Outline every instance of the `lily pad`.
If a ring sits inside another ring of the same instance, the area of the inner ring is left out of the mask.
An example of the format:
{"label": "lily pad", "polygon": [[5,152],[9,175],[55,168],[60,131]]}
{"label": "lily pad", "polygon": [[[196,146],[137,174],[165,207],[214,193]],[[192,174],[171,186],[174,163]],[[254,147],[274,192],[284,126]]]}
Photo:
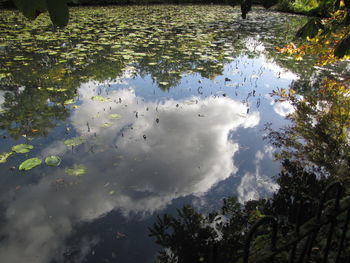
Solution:
{"label": "lily pad", "polygon": [[68,139],[64,141],[64,144],[68,146],[77,146],[84,143],[86,141],[83,138],[79,137],[73,137],[75,138]]}
{"label": "lily pad", "polygon": [[29,170],[41,164],[42,162],[42,160],[38,158],[32,158],[28,159],[20,164],[19,169],[20,170]]}
{"label": "lily pad", "polygon": [[122,118],[123,117],[119,114],[110,114],[109,117],[111,119],[118,120]]}
{"label": "lily pad", "polygon": [[101,96],[94,96],[90,98],[95,101],[106,102],[110,102],[111,100],[111,99]]}
{"label": "lily pad", "polygon": [[71,168],[67,168],[65,169],[65,173],[72,176],[81,176],[86,173],[87,170],[85,166],[83,165],[75,165]]}
{"label": "lily pad", "polygon": [[17,145],[16,145],[11,148],[13,152],[20,153],[26,153],[30,151],[30,150],[34,148],[32,145],[24,144],[19,144]]}
{"label": "lily pad", "polygon": [[59,166],[61,162],[61,158],[57,156],[50,156],[45,159],[45,163],[50,166],[55,166],[55,167]]}
{"label": "lily pad", "polygon": [[102,124],[101,127],[103,127],[107,128],[112,126],[114,124],[110,122],[106,122]]}
{"label": "lily pad", "polygon": [[5,163],[9,157],[14,153],[12,152],[4,152],[0,154],[0,163]]}

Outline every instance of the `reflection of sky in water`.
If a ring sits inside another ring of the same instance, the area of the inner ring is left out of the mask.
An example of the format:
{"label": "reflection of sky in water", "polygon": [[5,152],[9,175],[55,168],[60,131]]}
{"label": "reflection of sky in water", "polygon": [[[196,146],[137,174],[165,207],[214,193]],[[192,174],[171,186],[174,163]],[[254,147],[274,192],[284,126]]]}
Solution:
{"label": "reflection of sky in water", "polygon": [[[108,85],[85,83],[79,90],[78,108],[73,111],[68,127],[71,131],[71,136],[80,135],[86,139],[86,143],[73,149],[67,148],[63,142],[65,138],[61,138],[44,147],[38,154],[43,157],[53,154],[63,157],[59,168],[43,168],[45,176],[39,177],[36,182],[18,191],[15,198],[6,202],[5,221],[1,229],[0,255],[4,262],[48,262],[55,256],[60,261],[66,239],[72,235],[77,224],[83,222],[93,223],[112,211],[117,210],[126,217],[135,212],[145,216],[171,207],[177,200],[191,196],[193,204],[205,204],[213,195],[218,199],[228,195],[237,194],[241,202],[275,191],[276,185],[268,178],[278,170],[271,161],[272,149],[261,140],[261,130],[264,123],[274,120],[280,121],[289,109],[287,105],[273,104],[266,94],[276,87],[287,87],[291,80],[291,74],[279,74],[279,68],[263,59],[240,58],[225,68],[225,73],[212,81],[195,75],[184,76],[179,86],[164,92],[151,86],[147,80],[139,77],[132,79],[127,76]],[[74,164],[85,164],[88,173],[80,177],[64,175],[64,169]],[[90,253],[89,247],[101,242],[97,236],[79,240],[81,258]],[[101,102],[90,99],[97,95],[108,97],[111,101]],[[121,114],[120,120],[111,119],[111,114]],[[132,253],[132,242],[128,250],[122,253]],[[107,123],[111,123],[111,127],[102,127]]]}
{"label": "reflection of sky in water", "polygon": [[2,104],[5,102],[5,98],[4,97],[6,92],[1,90],[0,91],[0,113],[2,109]]}

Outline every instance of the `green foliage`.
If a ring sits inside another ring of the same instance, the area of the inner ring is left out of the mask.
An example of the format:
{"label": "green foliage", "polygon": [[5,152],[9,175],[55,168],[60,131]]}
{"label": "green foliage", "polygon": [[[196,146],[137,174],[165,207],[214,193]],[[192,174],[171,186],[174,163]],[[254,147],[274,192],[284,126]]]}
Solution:
{"label": "green foliage", "polygon": [[269,130],[269,140],[281,151],[275,156],[279,159],[289,159],[299,163],[305,170],[310,169],[315,166],[320,168],[324,172],[345,182],[349,182],[348,172],[350,168],[350,136],[349,132],[350,122],[350,104],[349,89],[346,82],[339,81],[331,78],[325,78],[316,94],[306,94],[301,98],[292,91],[288,94],[279,92],[278,96],[280,99],[289,101],[295,107],[295,112],[289,115],[288,118],[292,124],[278,131]]}

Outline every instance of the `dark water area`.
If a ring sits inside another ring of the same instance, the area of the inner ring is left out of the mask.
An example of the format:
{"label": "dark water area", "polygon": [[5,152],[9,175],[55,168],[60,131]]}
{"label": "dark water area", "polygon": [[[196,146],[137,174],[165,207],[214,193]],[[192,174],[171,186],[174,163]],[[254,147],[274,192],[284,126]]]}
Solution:
{"label": "dark water area", "polygon": [[[235,196],[242,202],[270,195],[279,188],[272,177],[279,173],[280,164],[273,160],[274,149],[263,137],[265,124],[269,123],[276,129],[288,124],[284,117],[294,109],[288,102],[277,102],[269,94],[274,90],[300,87],[298,93],[306,92],[322,69],[310,67],[312,60],[296,61],[277,53],[275,48],[293,40],[296,31],[305,21],[304,17],[270,12],[257,8],[243,21],[238,10],[223,6],[168,6],[134,7],[76,8],[71,10],[71,19],[67,29],[53,30],[47,17],[41,16],[33,22],[26,21],[16,12],[0,11],[0,208],[0,257],[3,262],[154,262],[158,248],[149,234],[148,228],[155,222],[157,214],[172,213],[185,204],[190,204],[203,213],[216,209],[224,197]],[[31,145],[23,154],[12,147],[20,144]],[[344,65],[327,73],[342,74],[349,69]],[[41,163],[33,167],[22,162],[32,158]],[[54,155],[57,162],[47,166],[45,159]]]}

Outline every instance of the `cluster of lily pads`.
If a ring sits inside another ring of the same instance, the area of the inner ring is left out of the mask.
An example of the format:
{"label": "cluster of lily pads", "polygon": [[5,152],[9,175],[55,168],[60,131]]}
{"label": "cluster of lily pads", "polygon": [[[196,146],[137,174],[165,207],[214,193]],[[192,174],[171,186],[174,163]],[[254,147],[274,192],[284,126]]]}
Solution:
{"label": "cluster of lily pads", "polygon": [[[4,152],[0,154],[0,163],[4,163],[6,162],[8,158],[14,154],[19,154],[28,153],[32,148],[33,150],[34,146],[27,144],[19,144],[12,147],[10,152]],[[19,165],[19,170],[29,170],[41,164],[43,160],[37,157],[35,157],[26,160]],[[50,166],[59,166],[61,162],[61,161],[60,157],[56,156],[49,156],[45,158],[45,163]]]}
{"label": "cluster of lily pads", "polygon": [[[12,151],[0,153],[0,164],[7,162],[9,157],[15,154],[22,154],[30,152],[34,147],[33,145],[25,144],[19,144],[12,147],[11,150]],[[26,160],[21,163],[18,168],[19,170],[24,171],[30,170],[42,164],[42,159],[37,157],[33,157]],[[69,175],[78,176],[85,174],[87,170],[85,166],[81,164],[76,164],[71,167],[65,169],[65,173]],[[60,165],[62,160],[59,156],[51,155],[53,156],[48,156],[44,159],[45,165],[56,167]],[[80,137],[73,137],[75,138],[68,139],[64,141],[65,145],[73,147],[84,143],[84,139]]]}
{"label": "cluster of lily pads", "polygon": [[[172,83],[156,74],[160,69],[164,74],[177,75],[193,71],[199,72],[222,69],[224,63],[231,60],[242,52],[246,52],[244,39],[250,36],[249,27],[243,28],[238,21],[240,12],[229,7],[195,6],[184,7],[172,6],[155,6],[151,7],[119,7],[97,8],[72,8],[70,22],[66,28],[54,30],[48,17],[44,15],[39,16],[35,21],[26,21],[18,13],[11,11],[1,11],[0,16],[0,42],[1,64],[5,66],[0,71],[0,80],[23,85],[25,81],[29,81],[27,76],[31,75],[40,82],[40,87],[60,89],[65,87],[58,85],[62,82],[67,82],[67,76],[73,75],[83,80],[105,78],[107,76],[100,76],[101,72],[96,72],[96,66],[109,73],[109,77],[116,77],[116,72],[111,69],[116,68],[122,69],[133,63],[139,65],[140,73],[153,74],[160,86],[167,86]],[[263,32],[269,37],[276,32]],[[267,29],[258,28],[263,31]]]}

